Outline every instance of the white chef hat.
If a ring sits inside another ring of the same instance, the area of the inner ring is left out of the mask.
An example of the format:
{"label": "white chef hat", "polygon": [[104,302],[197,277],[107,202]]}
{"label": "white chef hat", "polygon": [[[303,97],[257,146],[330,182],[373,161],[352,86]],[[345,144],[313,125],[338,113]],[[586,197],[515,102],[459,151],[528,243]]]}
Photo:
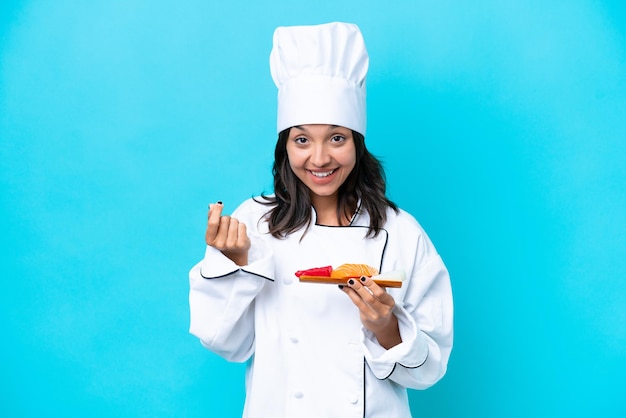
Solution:
{"label": "white chef hat", "polygon": [[277,127],[278,133],[289,127],[306,124],[331,124],[345,127],[365,135],[366,127],[366,77],[369,61],[363,38],[358,27],[353,24],[335,22],[321,25],[307,26],[277,27],[273,37],[273,48],[270,55],[270,68],[273,80],[278,88],[278,108]]}

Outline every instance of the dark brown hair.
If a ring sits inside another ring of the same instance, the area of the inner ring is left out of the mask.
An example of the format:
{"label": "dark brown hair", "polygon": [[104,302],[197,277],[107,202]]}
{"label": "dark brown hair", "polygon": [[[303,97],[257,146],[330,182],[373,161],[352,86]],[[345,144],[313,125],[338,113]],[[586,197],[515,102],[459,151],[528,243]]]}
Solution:
{"label": "dark brown hair", "polygon": [[[360,133],[352,130],[356,153],[356,164],[352,171],[338,191],[337,219],[350,219],[360,198],[360,211],[366,211],[371,219],[367,235],[375,237],[381,230],[386,220],[386,211],[388,207],[398,211],[397,206],[386,197],[386,181],[383,167],[377,158],[372,155],[366,148],[364,138]],[[309,189],[298,178],[293,172],[290,166],[286,149],[290,128],[279,133],[278,139],[275,150],[275,158],[272,170],[274,178],[274,196],[262,195],[262,204],[273,206],[265,216],[268,222],[270,232],[274,237],[281,238],[298,230],[304,226],[309,227],[311,222],[311,202]]]}

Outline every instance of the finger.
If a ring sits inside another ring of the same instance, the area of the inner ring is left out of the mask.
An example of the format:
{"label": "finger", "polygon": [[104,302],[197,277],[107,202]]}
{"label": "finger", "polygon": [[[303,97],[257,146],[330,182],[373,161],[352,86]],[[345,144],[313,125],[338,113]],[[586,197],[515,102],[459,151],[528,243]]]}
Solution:
{"label": "finger", "polygon": [[248,248],[250,245],[250,240],[247,234],[247,228],[245,223],[239,222],[238,227],[238,244],[239,248]]}
{"label": "finger", "polygon": [[369,329],[373,331],[388,323],[389,319],[392,314],[394,303],[393,298],[385,292],[385,294],[391,298],[391,305],[383,303],[366,287],[362,284],[361,280],[349,279],[347,288],[355,295],[351,299],[359,308],[362,323]]}
{"label": "finger", "polygon": [[218,219],[221,215],[223,209],[223,205],[221,201],[217,201],[219,202],[209,204],[209,209],[208,216],[209,214],[209,219]]}
{"label": "finger", "polygon": [[363,301],[363,300],[356,290],[349,286],[340,285],[340,289],[345,293],[346,293],[359,310],[359,311],[368,316],[370,316],[373,312],[373,308],[369,305]]}
{"label": "finger", "polygon": [[217,235],[220,223],[220,219],[223,207],[222,202],[217,202],[217,203],[209,205],[207,228],[205,236],[206,243],[210,245],[214,242]]}
{"label": "finger", "polygon": [[376,298],[369,289],[364,286],[360,280],[356,279],[348,279],[348,286],[352,288],[358,294],[359,294],[364,301],[369,304],[373,304]]}
{"label": "finger", "polygon": [[[355,290],[364,302],[371,306],[373,310],[380,314],[384,314],[394,308],[395,302],[392,296],[387,293],[370,278],[364,276],[359,280],[351,279],[348,281],[348,285]],[[370,284],[371,288],[364,285],[364,283]]]}
{"label": "finger", "polygon": [[226,241],[226,249],[232,249],[237,248],[238,237],[239,225],[239,221],[235,218],[231,217],[229,221],[228,230]]}
{"label": "finger", "polygon": [[219,222],[218,230],[213,243],[214,247],[221,250],[225,248],[227,241],[229,229],[230,221],[230,216],[225,215],[220,217]]}
{"label": "finger", "polygon": [[388,294],[385,288],[379,285],[371,278],[363,275],[360,279],[360,283],[370,291],[380,302],[384,304],[392,307],[395,305],[395,301],[392,296]]}
{"label": "finger", "polygon": [[[355,279],[349,279],[348,282],[348,287],[359,297],[361,301],[373,310],[375,311],[379,310],[377,308],[380,304],[368,289],[361,284],[359,280]],[[361,311],[365,312],[362,308]]]}

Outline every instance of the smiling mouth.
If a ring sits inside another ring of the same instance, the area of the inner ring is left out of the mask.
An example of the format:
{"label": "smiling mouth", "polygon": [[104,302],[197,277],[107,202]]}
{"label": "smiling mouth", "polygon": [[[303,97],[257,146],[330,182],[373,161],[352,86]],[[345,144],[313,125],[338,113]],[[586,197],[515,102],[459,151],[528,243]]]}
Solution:
{"label": "smiling mouth", "polygon": [[310,173],[314,176],[320,178],[324,178],[329,176],[335,172],[337,170],[335,169],[332,170],[323,172],[318,172],[309,170]]}

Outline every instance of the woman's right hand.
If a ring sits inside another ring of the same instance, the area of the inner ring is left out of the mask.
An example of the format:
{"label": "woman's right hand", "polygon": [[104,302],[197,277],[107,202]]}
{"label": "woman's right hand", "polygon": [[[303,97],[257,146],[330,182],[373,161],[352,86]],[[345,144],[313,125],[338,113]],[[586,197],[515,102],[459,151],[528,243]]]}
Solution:
{"label": "woman's right hand", "polygon": [[207,229],[205,235],[206,244],[219,250],[227,257],[240,266],[248,265],[248,253],[251,243],[247,233],[246,225],[235,218],[226,215],[222,216],[223,203],[219,202],[209,206]]}

